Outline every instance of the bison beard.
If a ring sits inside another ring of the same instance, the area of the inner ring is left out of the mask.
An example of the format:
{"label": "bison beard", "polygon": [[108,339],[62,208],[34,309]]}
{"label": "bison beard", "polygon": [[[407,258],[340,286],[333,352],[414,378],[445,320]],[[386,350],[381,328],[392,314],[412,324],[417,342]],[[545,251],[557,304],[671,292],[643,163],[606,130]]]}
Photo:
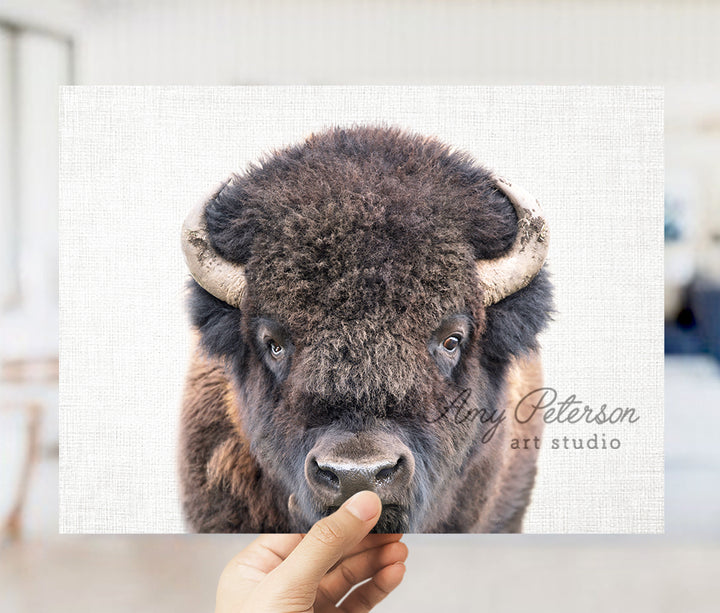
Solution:
{"label": "bison beard", "polygon": [[540,436],[542,420],[529,422],[435,418],[460,397],[469,414],[514,413],[517,402],[542,384],[537,338],[551,313],[551,288],[544,265],[548,233],[536,203],[518,188],[496,178],[468,157],[435,140],[388,128],[361,127],[314,134],[303,143],[275,153],[222,185],[185,223],[183,245],[191,272],[189,310],[198,341],[186,382],[181,425],[180,463],[184,510],[191,528],[204,532],[303,532],[359,489],[373,489],[383,499],[383,513],[375,529],[381,532],[520,532],[536,471],[536,449],[511,450],[510,439]]}

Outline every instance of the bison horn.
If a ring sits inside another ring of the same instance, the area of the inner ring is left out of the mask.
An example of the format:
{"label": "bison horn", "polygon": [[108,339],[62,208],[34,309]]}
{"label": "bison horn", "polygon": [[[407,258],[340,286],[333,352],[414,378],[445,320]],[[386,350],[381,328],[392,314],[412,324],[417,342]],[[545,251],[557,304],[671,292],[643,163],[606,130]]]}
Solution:
{"label": "bison horn", "polygon": [[548,252],[549,232],[540,206],[536,199],[522,188],[498,177],[496,183],[499,189],[509,198],[515,209],[518,219],[518,230],[514,243],[506,254],[493,260],[482,260],[475,262],[480,284],[483,290],[485,307],[494,304],[529,284],[543,266]]}
{"label": "bison horn", "polygon": [[[209,236],[205,218],[205,210],[208,200],[207,198],[199,202],[190,212],[184,222],[182,229],[182,248],[190,274],[201,287],[220,300],[234,307],[240,306],[246,285],[244,269],[242,265],[231,263],[218,254],[212,246]],[[215,197],[230,183],[230,179],[213,191],[211,199]]]}

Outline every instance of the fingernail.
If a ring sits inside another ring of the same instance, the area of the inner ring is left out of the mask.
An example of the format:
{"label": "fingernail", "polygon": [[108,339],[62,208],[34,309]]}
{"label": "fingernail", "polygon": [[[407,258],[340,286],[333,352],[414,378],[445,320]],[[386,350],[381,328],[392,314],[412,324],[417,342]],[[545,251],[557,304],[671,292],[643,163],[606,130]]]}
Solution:
{"label": "fingernail", "polygon": [[369,491],[362,491],[355,494],[345,502],[343,506],[356,517],[362,521],[367,521],[375,517],[378,513],[380,505],[377,495]]}

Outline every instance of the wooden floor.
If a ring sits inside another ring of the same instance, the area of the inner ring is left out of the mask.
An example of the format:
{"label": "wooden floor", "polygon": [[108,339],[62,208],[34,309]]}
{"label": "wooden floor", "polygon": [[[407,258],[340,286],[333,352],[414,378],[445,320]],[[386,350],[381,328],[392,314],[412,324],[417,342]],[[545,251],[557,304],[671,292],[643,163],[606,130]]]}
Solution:
{"label": "wooden floor", "polygon": [[[716,569],[720,568],[720,546],[716,543],[682,543],[655,537],[544,537],[440,536],[418,535],[406,537],[410,552],[404,584],[376,610],[383,611],[433,612],[446,611],[521,612],[649,612],[716,613],[720,592]],[[0,610],[4,612],[107,613],[138,611],[173,613],[212,611],[216,580],[223,565],[248,539],[244,537],[83,537],[69,536],[5,548],[0,561]]]}

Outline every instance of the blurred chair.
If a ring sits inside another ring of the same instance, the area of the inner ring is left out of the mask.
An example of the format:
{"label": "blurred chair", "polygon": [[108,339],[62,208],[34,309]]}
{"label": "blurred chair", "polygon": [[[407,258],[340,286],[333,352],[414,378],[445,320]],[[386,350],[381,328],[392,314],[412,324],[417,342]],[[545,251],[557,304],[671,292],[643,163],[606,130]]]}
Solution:
{"label": "blurred chair", "polygon": [[[2,541],[19,539],[22,532],[23,511],[30,487],[34,467],[41,454],[41,421],[47,413],[48,405],[54,404],[57,393],[58,371],[58,357],[36,357],[38,358],[10,359],[0,363],[0,410],[4,411],[21,410],[26,423],[24,438],[24,454],[16,479],[15,492],[7,514],[2,520],[0,535]],[[10,482],[6,474],[6,483]],[[5,436],[11,435],[6,432]]]}

